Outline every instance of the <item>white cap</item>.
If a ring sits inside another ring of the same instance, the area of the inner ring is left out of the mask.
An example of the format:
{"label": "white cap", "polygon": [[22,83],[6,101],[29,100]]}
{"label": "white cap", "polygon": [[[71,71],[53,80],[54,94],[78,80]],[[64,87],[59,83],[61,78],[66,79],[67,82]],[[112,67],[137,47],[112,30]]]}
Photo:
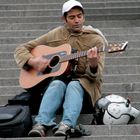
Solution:
{"label": "white cap", "polygon": [[70,11],[73,7],[78,6],[82,8],[83,10],[83,7],[81,3],[75,0],[69,0],[63,4],[62,11],[62,15],[64,15],[64,13]]}

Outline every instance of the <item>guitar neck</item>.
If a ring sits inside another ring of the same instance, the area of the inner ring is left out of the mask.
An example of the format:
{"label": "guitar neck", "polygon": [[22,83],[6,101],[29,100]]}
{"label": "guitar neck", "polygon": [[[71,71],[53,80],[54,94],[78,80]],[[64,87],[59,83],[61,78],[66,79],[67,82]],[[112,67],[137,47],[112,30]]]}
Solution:
{"label": "guitar neck", "polygon": [[[98,50],[97,49],[98,53],[100,52],[104,52],[107,51],[109,53],[113,53],[120,52],[124,51],[127,46],[128,42],[127,40],[126,42],[122,43],[109,43],[108,46],[110,49],[106,49],[105,47],[101,47],[97,48]],[[82,57],[87,56],[87,50],[83,51],[82,51],[75,53],[71,53],[73,54],[66,55],[60,58],[60,62],[63,62],[78,58]]]}
{"label": "guitar neck", "polygon": [[[60,62],[63,62],[71,60],[82,57],[87,56],[87,50],[83,51],[81,51],[76,53],[68,54],[70,55],[65,55],[62,57],[61,58]],[[99,54],[99,52],[104,52],[105,50],[105,48],[100,48],[97,50]]]}

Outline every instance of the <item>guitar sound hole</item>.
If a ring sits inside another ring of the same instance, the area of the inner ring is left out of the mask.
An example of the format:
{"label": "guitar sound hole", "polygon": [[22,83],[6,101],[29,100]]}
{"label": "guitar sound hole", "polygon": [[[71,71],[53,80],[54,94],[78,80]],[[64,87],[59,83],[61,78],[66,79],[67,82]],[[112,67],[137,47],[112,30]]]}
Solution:
{"label": "guitar sound hole", "polygon": [[49,64],[51,68],[55,66],[59,63],[60,57],[58,56],[54,56],[50,62],[50,64]]}

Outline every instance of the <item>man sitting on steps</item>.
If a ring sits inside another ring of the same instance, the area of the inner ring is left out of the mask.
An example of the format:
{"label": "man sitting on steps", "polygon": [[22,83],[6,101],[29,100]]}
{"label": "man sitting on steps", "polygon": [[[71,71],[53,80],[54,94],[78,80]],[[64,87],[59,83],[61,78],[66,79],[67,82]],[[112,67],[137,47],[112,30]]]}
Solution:
{"label": "man sitting on steps", "polygon": [[[69,0],[63,4],[62,9],[62,14],[65,25],[56,28],[41,36],[36,39],[23,44],[16,48],[14,56],[17,63],[21,68],[28,68],[26,67],[32,68],[39,72],[43,72],[48,65],[49,64],[49,60],[42,56],[40,57],[36,57],[32,55],[31,50],[40,45],[45,45],[55,47],[62,45],[66,43],[70,44],[70,46],[78,51],[83,51],[87,50],[87,56],[82,57],[78,59],[72,75],[72,73],[67,78],[62,75],[53,78],[46,90],[42,99],[38,114],[35,118],[35,123],[32,130],[29,132],[29,136],[38,137],[43,137],[47,135],[46,131],[50,128],[56,130],[54,133],[55,136],[62,136],[66,135],[68,130],[71,128],[75,128],[79,116],[81,111],[85,92],[84,91],[90,95],[93,106],[95,102],[101,95],[102,77],[104,65],[104,56],[105,58],[104,52],[98,53],[98,48],[107,46],[107,41],[101,32],[97,29],[95,29],[91,26],[84,26],[85,16],[83,7],[81,3],[75,0]],[[56,112],[61,105],[63,103],[63,113],[61,122],[57,125],[55,121],[54,122]]]}

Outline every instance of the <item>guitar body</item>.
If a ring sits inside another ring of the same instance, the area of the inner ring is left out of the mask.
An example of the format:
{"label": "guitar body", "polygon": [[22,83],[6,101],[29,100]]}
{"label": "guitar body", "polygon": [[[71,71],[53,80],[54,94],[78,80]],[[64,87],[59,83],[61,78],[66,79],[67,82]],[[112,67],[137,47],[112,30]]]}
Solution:
{"label": "guitar body", "polygon": [[31,67],[28,71],[24,69],[21,69],[20,74],[19,80],[21,88],[28,89],[33,88],[40,83],[45,80],[47,79],[49,80],[45,82],[49,82],[50,78],[61,75],[66,71],[69,64],[69,61],[67,61],[61,62],[61,57],[71,54],[71,46],[68,44],[63,44],[63,45],[56,47],[51,47],[44,45],[40,45],[36,47],[31,51],[32,55],[36,57],[38,56],[42,56],[49,60],[49,66],[50,67],[46,68],[45,72],[41,73],[38,72],[32,68]]}

